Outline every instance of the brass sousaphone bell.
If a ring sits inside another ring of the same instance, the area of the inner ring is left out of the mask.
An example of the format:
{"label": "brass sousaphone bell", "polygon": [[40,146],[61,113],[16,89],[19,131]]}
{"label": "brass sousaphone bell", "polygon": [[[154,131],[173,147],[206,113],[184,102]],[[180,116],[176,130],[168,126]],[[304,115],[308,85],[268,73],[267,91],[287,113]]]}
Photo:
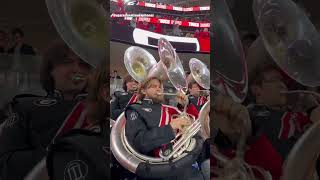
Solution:
{"label": "brass sousaphone bell", "polygon": [[79,55],[81,58],[94,67],[98,66],[101,61],[106,60],[107,51],[109,51],[107,40],[108,20],[107,14],[107,10],[105,5],[106,1],[104,0],[46,0],[46,4],[48,9],[49,14],[58,32],[62,38],[75,53]]}

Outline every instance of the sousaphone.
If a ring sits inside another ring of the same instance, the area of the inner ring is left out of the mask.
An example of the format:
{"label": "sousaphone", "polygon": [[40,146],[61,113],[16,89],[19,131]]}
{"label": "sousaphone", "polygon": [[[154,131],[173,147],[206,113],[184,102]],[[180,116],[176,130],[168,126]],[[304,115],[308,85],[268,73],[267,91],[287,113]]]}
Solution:
{"label": "sousaphone", "polygon": [[194,81],[198,84],[203,88],[207,90],[211,89],[210,88],[210,72],[206,65],[201,61],[200,60],[195,58],[191,58],[189,61],[190,74],[188,82],[190,82]]}
{"label": "sousaphone", "polygon": [[[189,61],[190,74],[188,78],[188,84],[191,82],[195,81],[196,83],[200,85],[200,87],[204,88],[206,90],[200,90],[205,92],[204,94],[208,94],[206,92],[209,91],[210,87],[210,72],[206,65],[201,61],[200,60],[195,58],[191,58]],[[205,140],[209,138],[210,138],[210,119],[209,115],[210,111],[210,98],[202,107],[199,113],[200,114],[198,118],[201,124],[201,128],[200,132],[203,139]]]}
{"label": "sousaphone", "polygon": [[91,65],[95,67],[102,61],[106,59],[107,52],[109,51],[107,40],[108,22],[107,10],[108,11],[106,4],[108,2],[105,0],[46,0],[46,2],[49,14],[58,32],[62,38],[74,52],[80,56],[84,60]]}
{"label": "sousaphone", "polygon": [[[306,86],[313,87],[320,85],[320,60],[320,42],[319,35],[314,26],[303,11],[295,3],[290,0],[281,1],[273,0],[254,0],[253,7],[254,16],[265,48],[273,59],[281,68],[285,72],[292,78],[298,82]],[[296,180],[313,179],[314,170],[315,164],[318,159],[320,151],[320,145],[319,141],[320,135],[319,120],[309,128],[297,142],[291,151],[288,157],[284,168],[282,180]]]}
{"label": "sousaphone", "polygon": [[211,155],[216,158],[218,163],[222,168],[218,171],[215,172],[218,178],[226,179],[230,178],[241,177],[244,179],[254,179],[254,175],[247,170],[249,169],[244,161],[244,156],[246,140],[251,133],[251,124],[250,119],[242,119],[242,124],[238,129],[234,129],[229,125],[215,117],[215,110],[214,101],[217,94],[220,94],[231,97],[234,101],[239,103],[243,102],[246,97],[248,88],[248,80],[247,65],[245,59],[243,50],[239,36],[227,4],[224,0],[214,0],[215,11],[213,14],[213,27],[214,35],[212,39],[213,48],[211,55],[211,61],[213,69],[211,77],[211,85],[210,83],[211,93],[210,98],[213,111],[210,112],[210,130],[212,141],[215,137],[215,133],[218,129],[224,132],[230,132],[238,140],[235,140],[237,144],[236,156],[231,159],[219,152],[218,148],[211,148]]}

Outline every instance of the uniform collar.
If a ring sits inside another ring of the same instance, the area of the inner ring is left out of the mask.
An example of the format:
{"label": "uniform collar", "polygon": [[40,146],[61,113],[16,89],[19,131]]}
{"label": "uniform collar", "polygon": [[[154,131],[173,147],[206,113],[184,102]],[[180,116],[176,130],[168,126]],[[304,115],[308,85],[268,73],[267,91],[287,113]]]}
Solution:
{"label": "uniform collar", "polygon": [[202,97],[200,96],[189,95],[189,98],[193,98],[196,99]]}
{"label": "uniform collar", "polygon": [[144,97],[143,102],[150,104],[153,104],[153,100],[149,98],[145,98]]}
{"label": "uniform collar", "polygon": [[[59,90],[54,90],[53,94],[52,95],[53,98],[59,99],[63,100],[64,98],[63,93]],[[76,95],[75,95],[73,99],[74,100],[82,100],[86,98],[88,94],[89,93],[80,93]]]}

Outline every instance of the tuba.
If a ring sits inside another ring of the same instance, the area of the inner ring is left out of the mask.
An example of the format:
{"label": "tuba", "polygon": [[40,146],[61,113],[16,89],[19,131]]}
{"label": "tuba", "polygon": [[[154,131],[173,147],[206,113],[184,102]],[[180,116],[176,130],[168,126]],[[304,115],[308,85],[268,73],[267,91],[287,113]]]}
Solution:
{"label": "tuba", "polygon": [[[205,93],[209,91],[210,87],[210,72],[206,65],[201,61],[195,58],[191,58],[189,62],[189,66],[191,73],[188,78],[188,83],[194,81],[202,87],[206,90],[199,90],[201,91],[205,91],[204,95]],[[201,126],[200,132],[201,136],[204,140],[210,138],[210,115],[209,117],[210,109],[210,98],[202,107],[199,113],[198,121],[200,122]]]}
{"label": "tuba", "polygon": [[202,94],[206,96],[208,95],[210,87],[210,72],[206,65],[201,61],[195,58],[191,58],[189,61],[189,67],[191,72],[189,76],[188,77],[188,84],[191,82],[195,82],[205,89],[206,90],[200,90],[198,91],[203,92]]}
{"label": "tuba", "polygon": [[48,10],[50,16],[56,29],[62,38],[75,53],[84,60],[91,65],[95,67],[98,66],[101,61],[106,60],[106,50],[108,50],[107,43],[108,17],[106,13],[108,11],[106,4],[107,2],[103,0],[91,0],[93,1],[85,0],[46,0],[46,3]]}
{"label": "tuba", "polygon": [[189,62],[189,66],[191,73],[191,75],[188,81],[191,82],[191,81],[195,81],[203,88],[208,90],[209,88],[210,90],[210,72],[206,65],[201,61],[195,58],[191,58]]}
{"label": "tuba", "polygon": [[[134,149],[129,143],[126,137],[125,130],[125,126],[126,120],[123,112],[115,122],[111,131],[111,143],[110,143],[112,152],[115,157],[122,166],[141,177],[148,178],[160,178],[169,176],[169,174],[182,172],[184,167],[187,167],[194,163],[202,149],[203,139],[199,136],[194,136],[200,131],[201,125],[199,121],[194,121],[194,123],[187,127],[183,134],[178,134],[173,145],[173,151],[168,154],[160,151],[160,157],[152,157],[141,154]],[[178,56],[169,42],[165,39],[161,38],[159,41],[159,55],[161,60],[149,70],[146,68],[140,72],[147,72],[147,78],[152,77],[158,77],[164,80],[169,79],[175,88],[183,91],[186,87],[186,80],[183,68]],[[184,112],[179,112],[180,116],[185,116]],[[135,61],[126,61],[130,63]],[[145,68],[150,66],[141,66]],[[132,69],[128,69],[129,73]]]}
{"label": "tuba", "polygon": [[145,79],[146,79],[151,68],[155,66],[157,63],[155,59],[149,52],[142,48],[135,46],[133,46],[128,48],[125,52],[124,57],[124,63],[126,68],[128,72],[137,82],[141,82]]}
{"label": "tuba", "polygon": [[[252,172],[253,167],[248,165],[244,160],[245,147],[247,138],[251,133],[251,124],[250,119],[242,119],[242,124],[239,128],[241,132],[235,132],[236,130],[228,127],[225,122],[218,119],[214,119],[215,115],[215,105],[214,101],[217,94],[221,94],[232,97],[233,101],[240,103],[243,102],[246,97],[248,88],[248,78],[247,65],[239,36],[227,4],[225,0],[215,0],[215,12],[212,17],[216,20],[213,23],[215,36],[213,36],[213,40],[215,49],[212,54],[211,60],[213,59],[212,63],[214,68],[211,78],[210,88],[211,92],[210,99],[212,106],[213,112],[211,112],[210,129],[210,137],[214,142],[215,134],[218,129],[222,129],[225,127],[229,128],[232,133],[237,135],[237,147],[235,157],[231,159],[223,155],[215,145],[211,146],[210,153],[217,161],[220,166],[218,166],[219,170],[215,171],[218,178],[225,179],[239,179],[254,180],[255,178]],[[266,172],[262,169],[262,174],[264,174],[266,180],[268,176]]]}
{"label": "tuba", "polygon": [[[253,7],[254,16],[266,51],[284,72],[298,82],[308,87],[320,86],[320,75],[319,71],[320,65],[319,57],[320,43],[319,35],[316,29],[305,13],[293,2],[291,0],[281,1],[272,0],[264,1],[254,0]],[[319,121],[317,121],[302,135],[291,150],[284,167],[282,180],[296,180],[313,179],[315,164],[319,156],[320,149],[319,138]],[[297,91],[296,92],[313,94],[313,92]],[[286,93],[295,93],[292,90]],[[283,18],[275,18],[280,16]]]}
{"label": "tuba", "polygon": [[170,42],[164,38],[160,38],[158,42],[158,53],[160,58],[160,62],[154,67],[150,70],[149,77],[159,77],[164,81],[169,80],[176,89],[181,91],[186,92],[187,86],[185,71],[184,70],[181,62],[178,55],[177,54]]}

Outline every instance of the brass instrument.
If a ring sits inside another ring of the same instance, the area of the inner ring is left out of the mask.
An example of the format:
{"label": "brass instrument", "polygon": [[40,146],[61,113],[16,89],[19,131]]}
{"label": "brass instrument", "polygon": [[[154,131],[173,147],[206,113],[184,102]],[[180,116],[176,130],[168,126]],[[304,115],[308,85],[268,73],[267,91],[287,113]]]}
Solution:
{"label": "brass instrument", "polygon": [[58,32],[62,38],[69,46],[72,49],[84,60],[88,62],[92,66],[96,67],[101,61],[106,60],[106,50],[108,49],[107,44],[107,32],[108,28],[107,11],[104,7],[104,2],[100,0],[94,0],[90,1],[86,0],[46,0],[46,4],[48,9],[49,14]]}
{"label": "brass instrument", "polygon": [[[308,87],[315,87],[320,85],[320,75],[319,71],[320,65],[319,61],[320,53],[320,41],[318,33],[315,27],[304,12],[291,0],[282,1],[272,0],[266,1],[254,0],[253,7],[254,16],[261,36],[265,50],[283,71],[296,81]],[[315,164],[319,156],[320,149],[319,138],[320,136],[319,121],[313,124],[300,138],[291,150],[284,167],[282,180],[297,180],[314,179],[314,174]],[[318,94],[308,91],[297,90],[295,91],[280,92],[285,94],[300,93],[306,93],[315,96],[319,96]]]}
{"label": "brass instrument", "polygon": [[210,89],[210,72],[206,65],[201,61],[195,58],[191,58],[189,61],[189,67],[191,72],[189,80],[189,82],[194,81],[195,81],[203,88],[207,90]]}
{"label": "brass instrument", "polygon": [[148,73],[152,67],[154,67],[157,63],[155,59],[149,52],[144,49],[140,47],[134,46],[128,48],[125,52],[124,57],[124,63],[126,68],[128,72],[136,81],[141,82],[145,79],[147,78]]}
{"label": "brass instrument", "polygon": [[[211,94],[210,98],[213,111],[215,111],[214,101],[216,96],[220,94],[231,97],[235,102],[239,103],[243,102],[247,95],[248,85],[248,79],[247,64],[244,55],[244,53],[239,36],[227,4],[225,0],[215,1],[215,13],[213,14],[215,21],[213,21],[214,33],[213,42],[215,42],[212,61],[214,70],[210,80],[211,82],[210,86]],[[251,133],[251,124],[250,119],[241,119],[242,124],[236,129],[231,129],[232,133],[237,135],[237,148],[235,157],[231,159],[226,157],[214,146],[216,148],[211,148],[211,155],[217,159],[219,170],[215,172],[218,176],[217,179],[233,179],[254,180],[254,176],[252,172],[252,167],[247,165],[244,159],[244,153],[246,149],[245,147],[247,138]],[[222,129],[229,125],[217,118],[214,120],[214,114],[211,118],[210,126],[211,132],[210,138],[214,138],[213,129]],[[267,174],[264,170],[262,174]],[[206,119],[203,116],[202,119]]]}

